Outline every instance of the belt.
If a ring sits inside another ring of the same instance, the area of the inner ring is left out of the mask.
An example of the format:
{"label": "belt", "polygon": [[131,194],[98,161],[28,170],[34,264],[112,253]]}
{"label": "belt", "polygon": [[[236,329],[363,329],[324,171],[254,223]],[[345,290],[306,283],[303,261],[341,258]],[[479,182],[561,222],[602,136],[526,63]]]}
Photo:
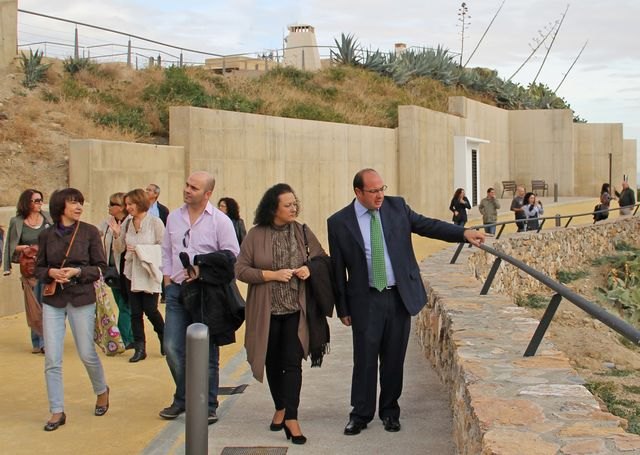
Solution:
{"label": "belt", "polygon": [[378,289],[374,287],[370,287],[370,290],[375,291],[382,292],[383,292],[396,289],[396,285],[391,285],[393,286],[387,286],[381,290],[379,291],[378,290]]}

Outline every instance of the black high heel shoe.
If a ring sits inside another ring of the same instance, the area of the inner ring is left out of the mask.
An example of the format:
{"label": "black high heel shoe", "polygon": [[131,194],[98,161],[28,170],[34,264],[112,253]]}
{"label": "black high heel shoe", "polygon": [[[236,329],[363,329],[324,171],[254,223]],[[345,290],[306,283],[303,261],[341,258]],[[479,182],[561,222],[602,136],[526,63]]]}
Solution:
{"label": "black high heel shoe", "polygon": [[275,423],[271,422],[270,426],[270,430],[273,431],[280,431],[285,427],[284,423],[284,419],[283,421],[279,423]]}
{"label": "black high heel shoe", "polygon": [[301,435],[293,435],[290,430],[287,426],[285,422],[283,420],[283,427],[288,441],[290,439],[293,444],[296,444],[301,445],[306,443],[307,439],[304,435],[300,434]]}
{"label": "black high heel shoe", "polygon": [[61,416],[57,421],[53,422],[48,421],[45,425],[43,430],[48,432],[57,430],[60,426],[65,424],[66,422],[66,414],[63,412]]}
{"label": "black high heel shoe", "polygon": [[94,415],[97,416],[102,416],[106,414],[109,408],[109,399],[110,389],[107,385],[107,391],[106,389],[107,397],[107,401],[106,405],[102,406],[97,405],[96,403]]}

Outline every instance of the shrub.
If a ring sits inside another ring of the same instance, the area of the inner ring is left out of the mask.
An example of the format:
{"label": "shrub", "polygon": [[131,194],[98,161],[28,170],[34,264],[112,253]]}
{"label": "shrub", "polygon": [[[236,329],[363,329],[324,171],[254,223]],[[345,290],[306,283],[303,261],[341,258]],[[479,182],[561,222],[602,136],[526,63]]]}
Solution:
{"label": "shrub", "polygon": [[211,107],[223,110],[251,113],[257,112],[263,104],[262,100],[258,100],[254,101],[239,93],[232,93],[227,95],[221,96],[213,97],[213,102]]}
{"label": "shrub", "polygon": [[515,301],[516,305],[523,307],[527,307],[536,309],[545,308],[549,302],[549,298],[541,295],[533,294],[528,294],[525,296],[520,296],[516,297]]}
{"label": "shrub", "polygon": [[64,71],[68,72],[69,74],[74,75],[80,71],[84,69],[90,70],[95,69],[96,65],[91,62],[89,58],[81,58],[69,57],[63,61],[63,65]]}
{"label": "shrub", "polygon": [[588,276],[588,272],[584,270],[569,271],[559,270],[557,273],[557,279],[562,283],[569,283],[578,279]]}
{"label": "shrub", "polygon": [[24,74],[23,85],[27,88],[31,89],[35,88],[37,84],[45,80],[47,71],[51,64],[42,64],[43,53],[38,50],[34,53],[31,49],[28,56],[24,53],[21,54],[21,64]]}
{"label": "shrub", "polygon": [[65,98],[71,99],[75,100],[88,97],[89,96],[89,92],[85,87],[81,86],[78,82],[71,78],[67,78],[63,80],[62,87],[62,92]]}
{"label": "shrub", "polygon": [[115,111],[102,114],[96,114],[94,120],[101,125],[111,127],[116,127],[124,131],[136,133],[137,135],[144,136],[148,135],[151,129],[149,125],[146,121],[143,109],[138,107],[120,106]]}
{"label": "shrub", "polygon": [[295,102],[281,111],[280,115],[283,117],[311,120],[325,121],[330,122],[345,123],[345,120],[343,116],[336,112],[330,107],[325,107],[315,104],[304,102]]}

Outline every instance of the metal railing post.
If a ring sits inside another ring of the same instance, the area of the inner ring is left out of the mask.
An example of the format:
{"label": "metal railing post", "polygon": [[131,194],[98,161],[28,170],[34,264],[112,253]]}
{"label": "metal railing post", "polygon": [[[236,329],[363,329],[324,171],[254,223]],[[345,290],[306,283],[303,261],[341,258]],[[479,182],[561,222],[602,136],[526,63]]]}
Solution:
{"label": "metal railing post", "polygon": [[132,50],[131,41],[129,38],[127,48],[127,66],[130,67],[132,66],[132,60],[131,58],[132,54]]}
{"label": "metal railing post", "polygon": [[77,25],[75,28],[74,51],[74,57],[77,61],[79,58],[79,39]]}
{"label": "metal railing post", "polygon": [[496,257],[485,282],[481,291],[479,295],[487,295],[498,269],[502,260],[500,257]]}
{"label": "metal railing post", "polygon": [[459,244],[450,262],[450,264],[455,264],[459,255],[461,252],[464,246],[464,243],[459,243]]}
{"label": "metal railing post", "polygon": [[556,293],[552,297],[528,346],[524,354],[524,357],[534,356],[555,314],[562,299],[561,295]]}
{"label": "metal railing post", "polygon": [[498,233],[496,237],[494,238],[499,239],[501,235],[505,228],[506,224],[502,224]]}
{"label": "metal railing post", "polygon": [[554,202],[558,202],[558,183],[554,183]]}
{"label": "metal railing post", "polygon": [[209,379],[209,336],[208,327],[201,323],[193,323],[187,329],[186,340],[186,438],[185,451],[187,455],[199,455],[208,453],[208,401]]}
{"label": "metal railing post", "polygon": [[561,225],[561,214],[556,214],[555,217],[555,227],[560,227]]}

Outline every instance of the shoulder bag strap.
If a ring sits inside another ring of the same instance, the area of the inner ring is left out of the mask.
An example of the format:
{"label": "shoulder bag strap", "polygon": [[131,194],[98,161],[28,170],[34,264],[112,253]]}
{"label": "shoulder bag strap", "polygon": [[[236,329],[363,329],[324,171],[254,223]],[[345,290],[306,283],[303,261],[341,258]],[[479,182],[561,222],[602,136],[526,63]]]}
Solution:
{"label": "shoulder bag strap", "polygon": [[306,262],[310,261],[309,260],[310,253],[307,235],[306,228],[306,224],[303,224],[302,228],[303,234],[304,243],[305,247],[306,255]]}
{"label": "shoulder bag strap", "polygon": [[74,241],[79,227],[80,221],[77,221],[76,224],[72,237],[62,262],[59,268],[63,267],[68,257],[69,253]]}

